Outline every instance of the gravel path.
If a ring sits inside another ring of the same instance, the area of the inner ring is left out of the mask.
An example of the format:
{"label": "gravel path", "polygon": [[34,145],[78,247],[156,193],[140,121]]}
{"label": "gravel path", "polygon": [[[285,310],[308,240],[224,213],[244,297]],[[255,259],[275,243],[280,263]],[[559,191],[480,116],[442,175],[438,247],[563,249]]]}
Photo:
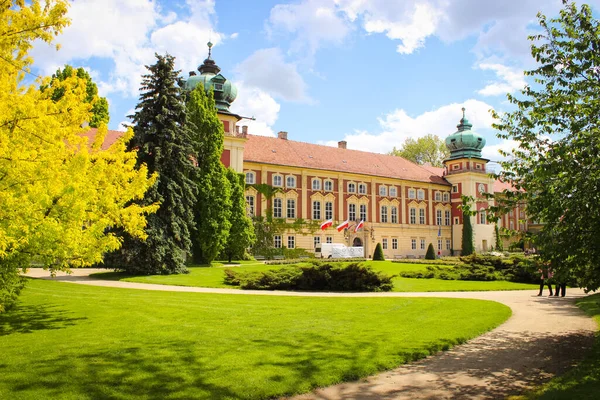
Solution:
{"label": "gravel path", "polygon": [[349,382],[317,390],[311,393],[295,397],[292,399],[317,399],[324,400],[347,399],[502,399],[509,395],[522,393],[526,389],[546,381],[555,375],[563,373],[583,357],[592,344],[597,327],[594,321],[575,306],[575,299],[586,296],[581,289],[568,289],[566,298],[536,297],[537,291],[390,293],[314,293],[251,291],[231,289],[202,288],[100,280],[88,277],[90,273],[105,271],[92,269],[74,270],[72,275],[59,274],[52,279],[48,272],[40,269],[31,269],[27,276],[81,284],[151,290],[248,295],[344,297],[436,297],[469,298],[497,301],[510,307],[513,313],[509,320],[494,330],[450,350],[404,366],[368,378],[358,382]]}

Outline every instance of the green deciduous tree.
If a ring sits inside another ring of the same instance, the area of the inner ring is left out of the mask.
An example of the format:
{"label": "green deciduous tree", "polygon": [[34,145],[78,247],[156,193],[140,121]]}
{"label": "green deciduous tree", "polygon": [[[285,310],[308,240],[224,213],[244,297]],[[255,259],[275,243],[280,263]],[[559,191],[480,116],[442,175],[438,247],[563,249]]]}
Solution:
{"label": "green deciduous tree", "polygon": [[439,138],[435,135],[429,134],[419,139],[407,138],[400,149],[393,148],[393,150],[388,154],[402,157],[419,164],[429,163],[433,166],[439,167],[443,167],[443,160],[449,157],[449,152],[445,145],[444,141]]}
{"label": "green deciduous tree", "polygon": [[143,241],[126,236],[123,249],[116,257],[111,257],[111,262],[133,273],[146,274],[166,274],[186,272],[185,259],[191,248],[191,234],[193,230],[193,211],[196,195],[196,186],[190,178],[193,174],[194,169],[190,155],[193,151],[190,142],[190,134],[186,127],[186,112],[181,90],[177,84],[178,72],[174,70],[174,57],[156,55],[157,61],[154,65],[148,66],[149,74],[143,76],[140,100],[133,115],[134,133],[130,146],[138,150],[138,164],[146,164],[150,171],[158,174],[158,180],[146,194],[141,204],[161,204],[157,214],[148,217],[147,240]]}
{"label": "green deciduous tree", "polygon": [[39,88],[43,91],[48,89],[52,92],[50,96],[54,101],[58,101],[65,96],[65,88],[54,85],[54,80],[63,81],[70,77],[76,76],[85,82],[85,94],[84,102],[92,104],[91,116],[88,122],[91,127],[97,128],[102,124],[109,124],[109,106],[106,97],[99,97],[97,85],[93,82],[91,77],[87,71],[81,67],[74,69],[71,65],[66,65],[63,69],[58,69],[52,76],[50,83],[47,85],[43,85]]}
{"label": "green deciduous tree", "polygon": [[195,215],[196,231],[194,239],[194,261],[203,264],[209,264],[214,260],[224,247],[231,227],[230,217],[231,213],[231,190],[229,181],[226,175],[226,170],[220,160],[223,150],[224,136],[223,125],[218,117],[212,90],[207,94],[203,85],[199,86],[187,94],[188,123],[192,134],[193,156],[198,165],[195,172],[194,178],[198,192],[197,201],[195,207]]}
{"label": "green deciduous tree", "polygon": [[572,273],[584,288],[591,290],[600,288],[600,157],[600,56],[600,26],[588,5],[578,8],[570,2],[563,0],[564,6],[558,18],[548,19],[543,15],[537,14],[542,33],[530,37],[532,55],[538,66],[525,74],[534,79],[534,83],[524,88],[519,97],[508,95],[508,99],[517,109],[501,115],[493,114],[498,120],[494,127],[500,131],[499,137],[516,141],[519,145],[504,164],[501,176],[523,190],[514,194],[514,201],[526,200],[528,217],[544,224],[536,240],[541,258],[551,264],[557,275],[566,276]]}
{"label": "green deciduous tree", "polygon": [[247,215],[246,209],[245,192],[245,176],[236,172],[231,169],[227,169],[227,177],[230,183],[231,189],[231,208],[230,221],[231,225],[228,237],[223,250],[223,253],[230,263],[234,259],[242,259],[245,252],[256,240],[252,221]]}
{"label": "green deciduous tree", "polygon": [[[60,0],[4,1],[0,5],[0,313],[12,305],[24,284],[18,272],[27,268],[34,262],[54,272],[87,265],[101,261],[104,252],[117,249],[122,245],[115,235],[107,232],[108,228],[119,228],[135,236],[144,237],[145,215],[157,207],[141,207],[131,201],[141,198],[154,181],[144,166],[136,167],[136,154],[126,150],[126,144],[132,135],[131,130],[106,150],[101,150],[107,131],[105,124],[99,129],[94,141],[90,143],[81,124],[90,118],[91,102],[86,102],[85,81],[76,76],[71,76],[63,80],[37,79],[34,84],[27,84],[25,77],[33,62],[29,52],[35,41],[53,42],[54,37],[69,23],[66,14],[69,2]],[[60,90],[65,94],[59,99],[53,100],[49,94]],[[39,90],[40,85],[49,88],[45,93]]]}
{"label": "green deciduous tree", "polygon": [[252,249],[254,255],[261,255],[269,259],[275,254],[274,243],[274,235],[281,233],[284,229],[285,224],[285,220],[273,218],[273,213],[272,204],[273,198],[277,193],[282,192],[281,188],[262,183],[252,185],[253,188],[265,198],[267,207],[265,216],[257,216],[253,217],[253,223],[256,240]]}

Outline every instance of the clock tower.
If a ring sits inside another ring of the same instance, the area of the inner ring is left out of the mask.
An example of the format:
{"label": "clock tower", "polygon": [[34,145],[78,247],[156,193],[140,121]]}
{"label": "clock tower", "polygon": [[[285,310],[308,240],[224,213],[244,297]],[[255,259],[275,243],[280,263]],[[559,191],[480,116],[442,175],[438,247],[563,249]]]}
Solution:
{"label": "clock tower", "polygon": [[445,143],[450,152],[450,157],[444,161],[445,169],[445,179],[452,184],[451,194],[452,214],[452,249],[455,254],[460,254],[462,243],[463,215],[459,206],[462,204],[461,195],[472,197],[475,201],[470,204],[471,210],[478,213],[470,217],[473,230],[474,248],[476,252],[490,251],[495,242],[494,237],[494,224],[489,222],[487,216],[487,209],[489,205],[493,205],[493,200],[487,200],[484,193],[494,193],[494,179],[487,173],[487,163],[490,161],[482,157],[481,151],[487,141],[481,135],[472,130],[472,125],[465,116],[465,108],[461,108],[464,114],[457,127],[457,131],[446,138]]}

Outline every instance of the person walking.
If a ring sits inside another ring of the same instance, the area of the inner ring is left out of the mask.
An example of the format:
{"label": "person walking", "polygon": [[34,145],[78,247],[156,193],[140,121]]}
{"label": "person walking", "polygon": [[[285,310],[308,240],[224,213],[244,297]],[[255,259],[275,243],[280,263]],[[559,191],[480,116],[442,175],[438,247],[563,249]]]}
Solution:
{"label": "person walking", "polygon": [[537,296],[542,296],[543,292],[544,286],[547,285],[550,292],[549,296],[553,296],[552,286],[549,280],[553,277],[551,276],[553,275],[551,271],[548,267],[543,267],[545,268],[539,269],[539,271],[541,275],[540,280],[541,278],[539,292]]}

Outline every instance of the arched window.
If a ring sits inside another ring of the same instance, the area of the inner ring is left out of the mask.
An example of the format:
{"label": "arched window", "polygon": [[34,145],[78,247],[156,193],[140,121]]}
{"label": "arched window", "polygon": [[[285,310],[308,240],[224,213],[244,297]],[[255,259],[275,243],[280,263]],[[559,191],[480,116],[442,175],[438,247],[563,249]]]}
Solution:
{"label": "arched window", "polygon": [[486,211],[483,209],[482,208],[479,212],[479,214],[480,224],[486,224]]}
{"label": "arched window", "polygon": [[246,172],[246,184],[254,184],[255,182],[255,173],[250,171],[248,172]]}
{"label": "arched window", "polygon": [[272,177],[273,182],[273,186],[276,187],[282,187],[283,185],[283,180],[281,175],[273,175],[273,179]]}

